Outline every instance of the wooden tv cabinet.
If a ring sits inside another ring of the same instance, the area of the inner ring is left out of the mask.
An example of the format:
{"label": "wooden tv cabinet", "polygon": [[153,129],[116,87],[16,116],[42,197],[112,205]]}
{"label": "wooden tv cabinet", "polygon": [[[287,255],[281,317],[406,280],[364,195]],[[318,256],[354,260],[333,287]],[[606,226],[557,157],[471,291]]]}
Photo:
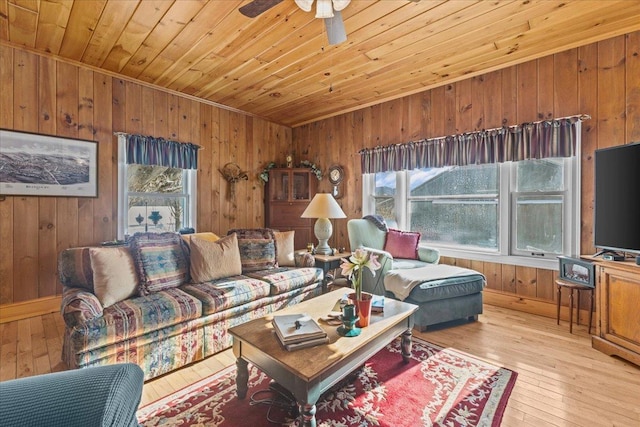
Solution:
{"label": "wooden tv cabinet", "polygon": [[636,265],[634,260],[617,262],[612,261],[594,260],[597,266],[597,272],[598,282],[596,288],[597,307],[596,312],[596,334],[592,338],[592,347],[609,355],[615,355],[640,366],[640,305],[640,266]]}

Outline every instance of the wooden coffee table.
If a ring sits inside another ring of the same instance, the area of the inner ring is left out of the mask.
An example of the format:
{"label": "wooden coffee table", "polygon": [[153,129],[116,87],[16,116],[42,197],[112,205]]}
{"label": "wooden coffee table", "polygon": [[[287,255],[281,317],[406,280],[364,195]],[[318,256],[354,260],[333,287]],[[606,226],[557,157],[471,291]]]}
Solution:
{"label": "wooden coffee table", "polygon": [[347,376],[397,337],[402,335],[402,358],[407,363],[411,354],[413,315],[419,306],[390,299],[385,299],[384,312],[372,314],[370,325],[363,329],[358,337],[341,337],[337,332],[337,327],[317,321],[329,335],[330,343],[290,352],[283,347],[274,332],[271,323],[273,316],[279,314],[306,313],[317,320],[331,311],[335,304],[345,293],[345,289],[339,289],[279,311],[271,315],[230,328],[229,332],[233,337],[233,351],[237,359],[237,394],[239,399],[245,399],[248,388],[248,363],[250,362],[290,392],[298,402],[302,426],[315,426],[316,403],[322,394]]}

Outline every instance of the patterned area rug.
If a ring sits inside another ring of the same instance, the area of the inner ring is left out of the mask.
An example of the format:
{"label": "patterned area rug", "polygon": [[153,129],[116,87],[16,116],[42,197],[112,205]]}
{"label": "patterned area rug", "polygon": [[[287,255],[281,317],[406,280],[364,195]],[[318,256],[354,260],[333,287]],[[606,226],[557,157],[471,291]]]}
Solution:
{"label": "patterned area rug", "polygon": [[[402,362],[400,340],[396,340],[374,356],[348,378],[323,395],[317,404],[316,422],[319,427],[397,426],[499,426],[518,373],[491,364],[450,348],[444,349],[414,337],[411,361],[407,365]],[[255,427],[280,425],[296,426],[297,408],[279,388],[270,386],[270,379],[258,369],[249,364],[249,391],[245,400],[236,399],[235,365],[138,410],[138,420],[145,426],[212,426],[227,427],[250,426]]]}

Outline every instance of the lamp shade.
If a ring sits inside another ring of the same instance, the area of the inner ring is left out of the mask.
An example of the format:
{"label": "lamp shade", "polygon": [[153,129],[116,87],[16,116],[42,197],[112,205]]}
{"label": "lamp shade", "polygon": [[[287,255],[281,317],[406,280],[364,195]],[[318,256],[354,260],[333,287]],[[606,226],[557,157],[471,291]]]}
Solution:
{"label": "lamp shade", "polygon": [[328,218],[332,219],[339,218],[346,218],[346,215],[341,208],[332,195],[328,193],[317,193],[312,200],[301,216],[303,218]]}

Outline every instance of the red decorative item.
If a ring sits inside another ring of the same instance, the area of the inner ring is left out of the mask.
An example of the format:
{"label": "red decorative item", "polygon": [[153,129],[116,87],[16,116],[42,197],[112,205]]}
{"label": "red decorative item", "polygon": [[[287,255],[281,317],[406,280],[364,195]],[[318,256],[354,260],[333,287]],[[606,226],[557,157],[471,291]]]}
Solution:
{"label": "red decorative item", "polygon": [[421,235],[419,234],[421,233],[404,231],[393,229],[389,229],[387,233],[384,250],[390,253],[395,258],[414,259],[418,259],[418,247]]}
{"label": "red decorative item", "polygon": [[349,294],[349,298],[356,307],[356,314],[359,318],[356,324],[356,326],[361,328],[369,326],[371,315],[371,311],[373,298],[372,294],[366,292],[362,292],[360,301],[356,298],[356,294],[354,293]]}

